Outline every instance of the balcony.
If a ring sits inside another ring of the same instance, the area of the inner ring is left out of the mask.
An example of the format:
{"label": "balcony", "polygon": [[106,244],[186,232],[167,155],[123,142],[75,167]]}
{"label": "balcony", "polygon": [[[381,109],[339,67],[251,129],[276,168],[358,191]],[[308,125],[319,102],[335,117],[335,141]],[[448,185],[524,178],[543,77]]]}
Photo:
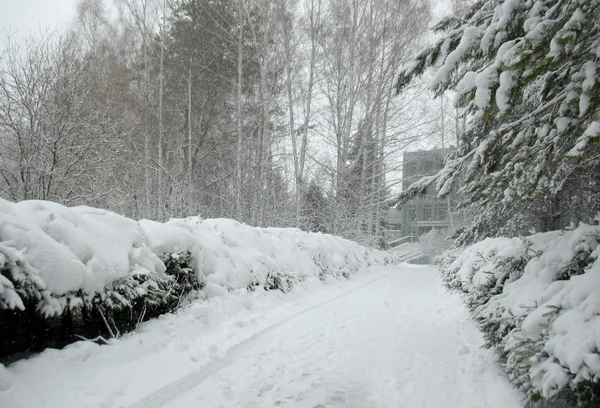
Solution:
{"label": "balcony", "polygon": [[441,219],[443,220],[438,220],[418,221],[416,223],[417,227],[448,227],[449,225],[449,220],[447,219]]}

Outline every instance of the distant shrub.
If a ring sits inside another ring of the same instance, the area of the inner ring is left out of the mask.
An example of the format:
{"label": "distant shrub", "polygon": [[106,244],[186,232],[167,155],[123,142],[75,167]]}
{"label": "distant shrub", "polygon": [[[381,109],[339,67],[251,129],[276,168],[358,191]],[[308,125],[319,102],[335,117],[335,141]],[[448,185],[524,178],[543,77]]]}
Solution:
{"label": "distant shrub", "polygon": [[447,228],[433,228],[418,238],[419,242],[419,248],[421,253],[426,256],[432,261],[433,261],[445,251],[451,247],[452,241],[449,237],[451,234]]}

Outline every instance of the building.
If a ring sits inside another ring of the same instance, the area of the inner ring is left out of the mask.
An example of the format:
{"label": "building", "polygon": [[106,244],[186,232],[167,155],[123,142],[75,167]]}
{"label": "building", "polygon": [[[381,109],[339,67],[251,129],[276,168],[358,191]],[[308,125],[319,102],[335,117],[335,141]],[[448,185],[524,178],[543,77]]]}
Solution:
{"label": "building", "polygon": [[[401,235],[417,237],[434,228],[445,228],[450,226],[449,210],[453,211],[455,201],[452,194],[447,198],[439,199],[434,186],[429,186],[424,194],[408,201],[401,209]],[[449,148],[423,151],[405,152],[403,156],[403,177],[402,186],[403,190],[407,189],[410,185],[425,176],[433,175],[443,168],[446,156],[455,149]]]}
{"label": "building", "polygon": [[385,212],[384,217],[384,227],[383,231],[385,235],[386,242],[392,242],[399,239],[403,237],[402,222],[402,213],[394,208],[390,208]]}

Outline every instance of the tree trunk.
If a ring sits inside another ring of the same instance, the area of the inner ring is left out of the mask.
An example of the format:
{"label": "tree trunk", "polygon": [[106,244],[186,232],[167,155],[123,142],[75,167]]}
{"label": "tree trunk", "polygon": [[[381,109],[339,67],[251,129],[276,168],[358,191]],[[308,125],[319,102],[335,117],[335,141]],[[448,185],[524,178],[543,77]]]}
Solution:
{"label": "tree trunk", "polygon": [[158,171],[158,179],[157,198],[158,208],[156,213],[157,219],[162,219],[165,214],[163,190],[163,173],[164,169],[163,156],[163,142],[164,134],[163,111],[164,76],[164,36],[166,35],[164,27],[166,16],[166,0],[163,0],[163,22],[161,28],[160,57],[159,88],[158,118],[159,124],[157,145],[158,145],[157,153]]}
{"label": "tree trunk", "polygon": [[242,144],[243,136],[242,99],[243,61],[243,38],[244,34],[243,27],[244,27],[243,20],[243,0],[238,0],[238,28],[237,49],[238,53],[237,58],[237,82],[236,86],[237,96],[237,101],[236,105],[237,111],[237,134],[236,157],[236,206],[237,218],[240,222],[244,220],[242,206]]}

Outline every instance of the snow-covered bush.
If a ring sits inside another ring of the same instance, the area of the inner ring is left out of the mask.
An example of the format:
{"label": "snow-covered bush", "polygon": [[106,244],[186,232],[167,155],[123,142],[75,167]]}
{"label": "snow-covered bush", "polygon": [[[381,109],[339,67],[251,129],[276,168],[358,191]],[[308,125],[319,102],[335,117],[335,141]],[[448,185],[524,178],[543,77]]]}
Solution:
{"label": "snow-covered bush", "polygon": [[463,291],[470,309],[485,335],[487,347],[494,347],[500,352],[511,381],[525,392],[531,400],[563,400],[576,404],[586,404],[600,397],[598,383],[600,376],[600,260],[600,227],[583,224],[571,231],[557,231],[531,235],[525,238],[488,238],[461,251],[448,251],[440,260],[445,282],[449,287]]}
{"label": "snow-covered bush", "polygon": [[175,252],[168,252],[163,255],[161,259],[165,265],[166,269],[165,273],[170,276],[173,276],[183,292],[189,293],[193,290],[198,290],[202,288],[204,284],[200,276],[196,275],[192,267],[193,257],[189,251],[185,251],[181,253]]}
{"label": "snow-covered bush", "polygon": [[450,233],[447,228],[433,228],[418,238],[420,252],[431,260],[435,260],[439,256],[451,246],[452,242],[449,238]]}
{"label": "snow-covered bush", "polygon": [[186,294],[202,289],[207,296],[219,295],[233,289],[260,287],[288,292],[294,285],[308,277],[321,278],[347,276],[365,266],[392,262],[393,258],[385,252],[368,249],[348,240],[318,233],[306,233],[296,229],[254,228],[229,219],[205,220],[195,217],[160,223],[147,220],[135,221],[107,211],[86,207],[65,207],[55,203],[40,201],[25,201],[16,203],[0,200],[0,326],[3,334],[0,343],[2,354],[46,347],[47,343],[32,345],[22,341],[24,337],[61,338],[51,345],[60,346],[73,341],[75,337],[118,336],[120,332],[132,329],[141,321],[177,308]]}

